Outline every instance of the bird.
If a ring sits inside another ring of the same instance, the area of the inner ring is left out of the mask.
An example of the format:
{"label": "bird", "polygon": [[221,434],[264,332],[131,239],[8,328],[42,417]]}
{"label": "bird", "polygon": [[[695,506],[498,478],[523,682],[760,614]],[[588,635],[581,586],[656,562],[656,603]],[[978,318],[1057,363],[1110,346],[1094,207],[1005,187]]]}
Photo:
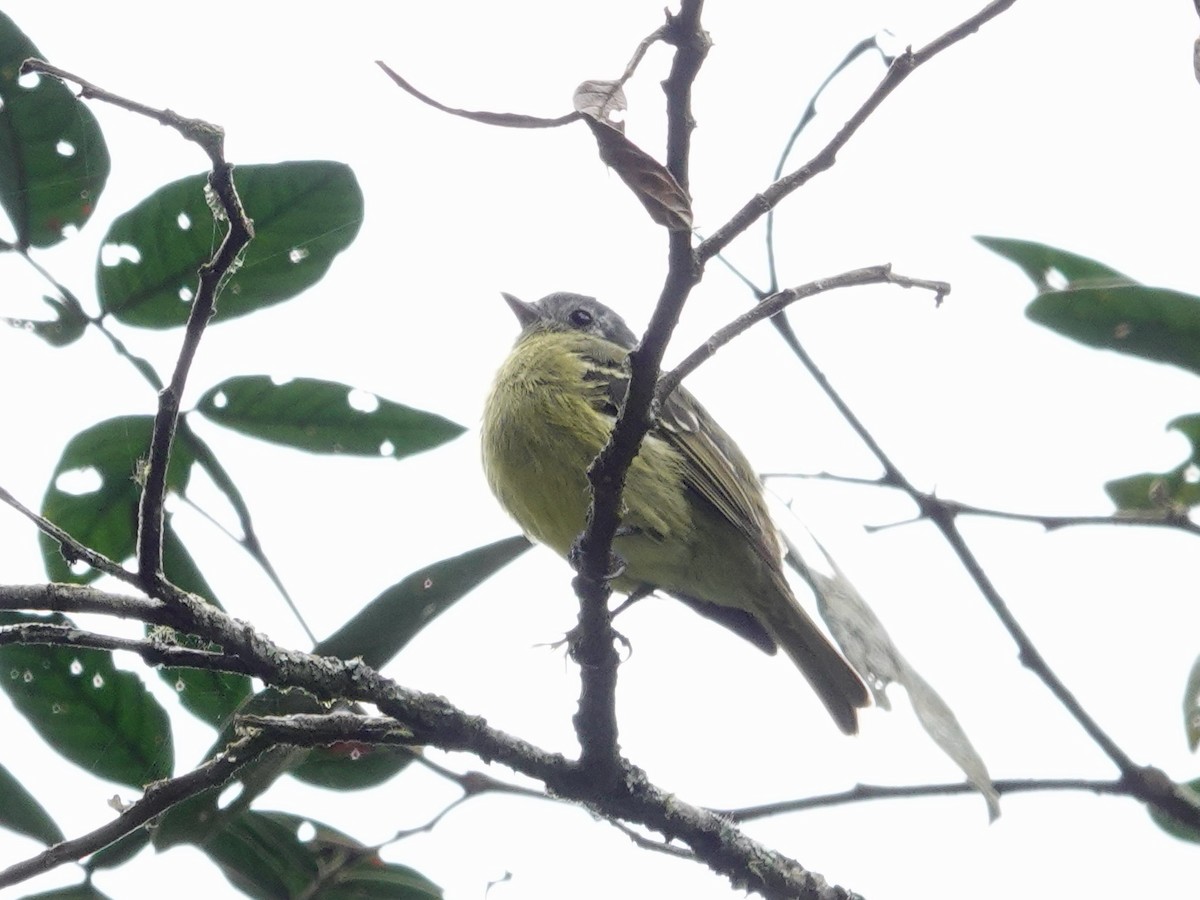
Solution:
{"label": "bird", "polygon": [[[840,729],[848,735],[858,732],[857,710],[870,704],[864,683],[797,602],[783,572],[780,545],[756,474],[740,448],[685,387],[677,387],[663,402],[626,476],[619,527],[612,546],[619,562],[610,586],[635,598],[655,591],[670,595],[773,655],[780,646],[810,684]],[[557,291],[533,303],[501,294],[522,327],[513,348],[499,369],[485,403],[480,433],[484,473],[494,495],[529,537],[568,559],[585,526],[590,497],[586,471],[607,442],[624,402],[629,379],[627,359],[639,340],[619,314],[593,297]]]}

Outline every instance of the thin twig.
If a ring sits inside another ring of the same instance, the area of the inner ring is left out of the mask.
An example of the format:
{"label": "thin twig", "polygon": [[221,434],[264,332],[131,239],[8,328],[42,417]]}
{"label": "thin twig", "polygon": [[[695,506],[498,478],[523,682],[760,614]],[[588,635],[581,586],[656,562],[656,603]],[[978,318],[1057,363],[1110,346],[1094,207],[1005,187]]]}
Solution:
{"label": "thin twig", "polygon": [[15,644],[77,647],[111,651],[116,650],[137,654],[150,666],[163,666],[175,668],[188,668],[239,674],[252,674],[248,667],[235,657],[219,652],[189,648],[154,640],[124,638],[85,631],[76,626],[45,623],[23,623],[11,625],[0,625],[0,646]]}
{"label": "thin twig", "polygon": [[4,502],[32,521],[39,530],[58,543],[64,559],[69,563],[80,561],[97,570],[132,586],[139,586],[138,576],[116,562],[84,545],[57,525],[26,507],[4,488],[0,487],[0,502]]}
{"label": "thin twig", "polygon": [[100,850],[149,822],[183,799],[194,796],[204,790],[224,784],[242,768],[271,748],[270,741],[262,736],[245,736],[227,746],[224,751],[185,775],[147,785],[142,799],[128,807],[114,820],[78,838],[58,843],[27,859],[12,865],[0,872],[0,887],[7,887],[49,870],[65,862],[73,861]]}
{"label": "thin twig", "polygon": [[198,144],[208,156],[212,167],[208,182],[221,207],[229,227],[216,253],[199,271],[199,287],[190,309],[183,341],[171,380],[159,393],[159,402],[154,421],[144,483],[139,502],[137,553],[138,575],[144,587],[151,592],[163,581],[162,556],[164,533],[164,507],[171,450],[178,421],[181,400],[191,365],[225,279],[253,236],[253,225],[243,209],[233,181],[233,167],[223,158],[224,129],[199,119],[183,117],[167,109],[157,109],[104,90],[73,74],[40,60],[28,59],[22,64],[21,71],[42,73],[80,85],[82,97],[99,100],[144,116],[176,130],[187,140]]}
{"label": "thin twig", "polygon": [[[967,782],[904,786],[860,784],[846,791],[734,809],[713,810],[719,814],[739,823],[781,814],[883,799],[978,794],[978,786]],[[1038,791],[1085,791],[1097,794],[1123,795],[1128,793],[1121,780],[1057,779],[1003,779],[992,782],[992,786],[1002,795]]]}
{"label": "thin twig", "polygon": [[656,400],[661,403],[674,391],[681,381],[733,339],[760,321],[772,317],[796,301],[832,290],[875,283],[891,283],[907,288],[923,288],[935,294],[935,303],[940,303],[951,291],[950,285],[944,282],[912,278],[894,273],[889,263],[854,270],[775,293],[713,334],[707,341],[690,354],[670,372],[659,378]]}
{"label": "thin twig", "polygon": [[981,10],[915,53],[910,48],[896,58],[879,84],[839,131],[816,155],[801,167],[774,182],[761,193],[755,196],[724,225],[696,248],[697,258],[701,265],[724,248],[735,238],[787,196],[818,174],[832,167],[840,151],[888,96],[918,68],[939,53],[978,30],[983,25],[1012,6],[1017,0],[995,0]]}

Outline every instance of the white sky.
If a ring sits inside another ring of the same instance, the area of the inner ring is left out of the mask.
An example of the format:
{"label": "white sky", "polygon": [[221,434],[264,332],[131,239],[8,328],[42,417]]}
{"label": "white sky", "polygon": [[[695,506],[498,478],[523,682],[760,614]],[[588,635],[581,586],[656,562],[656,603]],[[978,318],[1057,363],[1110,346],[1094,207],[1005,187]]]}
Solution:
{"label": "white sky", "polygon": [[[47,4],[25,0],[4,7],[52,61],[120,94],[223,124],[235,163],[330,157],[352,165],[367,196],[362,234],[319,286],[296,301],[209,332],[192,374],[192,397],[231,373],[330,377],[453,418],[473,430],[450,446],[404,462],[318,459],[240,439],[199,423],[247,494],[267,550],[319,635],[331,633],[356,607],[422,564],[515,532],[479,477],[475,429],[487,384],[516,331],[499,290],[532,299],[556,289],[593,293],[643,327],[664,271],[665,235],[601,163],[587,129],[500,131],[438,114],[401,93],[372,64],[378,57],[448,105],[560,115],[578,81],[618,76],[636,43],[659,23],[661,4],[623,0],[598,7],[554,2],[341,4],[336,9],[277,4]],[[1162,425],[1196,408],[1193,376],[1068,344],[1023,319],[1031,289],[1020,273],[969,240],[980,232],[1040,240],[1095,257],[1143,281],[1195,292],[1199,88],[1190,69],[1198,24],[1192,5],[1025,1],[905,82],[827,172],[789,200],[778,220],[780,275],[787,285],[882,261],[909,275],[950,280],[955,291],[941,311],[925,295],[887,287],[825,296],[795,309],[794,322],[822,366],[915,483],[967,502],[1029,512],[1105,513],[1104,479],[1177,464],[1185,443]],[[858,782],[909,784],[958,779],[954,768],[916,727],[899,690],[893,713],[868,712],[860,737],[842,738],[783,657],[771,659],[668,602],[642,604],[620,623],[636,650],[620,676],[622,748],[657,781],[693,803],[730,807],[844,789]],[[1194,878],[1196,848],[1161,835],[1133,800],[1053,794],[1008,796],[991,827],[978,797],[880,802],[753,823],[751,834],[866,897],[1126,896],[1173,892]],[[1037,527],[977,520],[963,528],[1000,590],[1066,684],[1131,757],[1186,780],[1197,772],[1183,735],[1180,699],[1200,631],[1194,587],[1195,540],[1163,531],[1072,529],[1045,536]],[[804,484],[794,488],[798,516],[830,543],[913,664],[943,693],[996,777],[1113,777],[1114,770],[1015,657],[1013,646],[946,549],[923,524],[866,535],[860,527],[909,517],[906,502],[870,489]],[[977,9],[978,2],[806,3],[710,3],[705,18],[715,46],[696,86],[693,182],[697,227],[709,234],[767,182],[779,151],[814,88],[856,40],[888,27],[900,46],[923,43]],[[536,743],[570,752],[575,670],[537,643],[556,639],[575,618],[564,565],[535,550],[446,614],[386,670]],[[481,898],[488,881],[513,873],[490,898],[731,897],[729,887],[702,867],[631,849],[627,839],[575,808],[484,797],[451,814],[434,832],[387,849],[445,886],[449,898]],[[0,331],[6,438],[0,445],[0,484],[35,506],[66,439],[109,415],[148,411],[153,397],[96,336],[57,352],[18,332]],[[874,475],[873,464],[767,329],[722,352],[688,382],[762,469]],[[120,111],[93,105],[109,140],[114,169],[95,220],[79,238],[37,258],[86,300],[95,253],[108,222],[161,184],[204,168],[204,157],[169,131]],[[415,772],[367,794],[318,795],[285,779],[259,806],[312,812],[370,842],[425,820],[451,792]],[[6,765],[28,783],[71,837],[107,821],[113,786],[78,777],[0,700]],[[180,518],[224,604],[286,644],[305,645],[263,577],[208,526]],[[172,850],[96,879],[114,897],[156,896],[183,872],[193,894],[229,892],[219,873],[190,850]],[[669,356],[676,359],[748,304],[746,292],[716,263],[688,308]],[[661,81],[670,58],[660,47],[629,90],[628,135],[661,154]],[[800,163],[847,117],[881,72],[865,62],[829,93],[795,160]],[[42,578],[31,527],[0,509],[0,577],[9,582]],[[42,284],[14,260],[0,260],[3,316],[40,315]],[[765,279],[760,228],[731,247],[729,259],[761,283]],[[196,761],[212,736],[182,716],[176,740],[180,767]],[[179,336],[127,334],[134,349],[167,366]],[[0,864],[34,853],[35,844],[0,831]],[[11,896],[77,880],[65,866]]]}

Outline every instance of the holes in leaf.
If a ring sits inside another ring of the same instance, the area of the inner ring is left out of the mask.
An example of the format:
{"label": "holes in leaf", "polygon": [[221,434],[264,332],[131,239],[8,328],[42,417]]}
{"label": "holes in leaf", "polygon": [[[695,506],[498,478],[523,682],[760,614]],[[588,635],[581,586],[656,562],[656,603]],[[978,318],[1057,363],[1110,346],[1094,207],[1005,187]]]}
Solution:
{"label": "holes in leaf", "polygon": [[380,444],[379,451],[380,456],[385,457],[391,457],[395,452],[395,445],[390,441],[385,440]]}
{"label": "holes in leaf", "polygon": [[351,408],[364,413],[372,413],[378,410],[380,404],[377,396],[369,392],[358,389],[350,390],[347,399],[348,403]]}
{"label": "holes in leaf", "polygon": [[82,674],[83,670],[83,665],[78,658],[74,658],[69,665],[69,671],[71,675],[78,676]]}
{"label": "holes in leaf", "polygon": [[218,797],[217,805],[219,809],[224,809],[229,807],[238,797],[242,793],[243,785],[239,782],[227,787]]}
{"label": "holes in leaf", "polygon": [[296,264],[304,260],[309,256],[309,252],[306,248],[298,247],[293,247],[288,253],[288,258],[291,263]]}
{"label": "holes in leaf", "polygon": [[79,233],[79,228],[73,223],[67,223],[60,231],[60,233],[64,239],[69,239]]}
{"label": "holes in leaf", "polygon": [[176,221],[177,224],[180,229],[185,231],[190,229],[192,224],[191,218],[185,212],[181,211],[178,215]]}
{"label": "holes in leaf", "polygon": [[212,403],[215,408],[220,409],[224,409],[228,404],[228,399],[226,394],[222,391],[218,391],[212,398]]}
{"label": "holes in leaf", "polygon": [[93,688],[100,689],[104,687],[105,681],[102,675],[98,673],[93,675],[92,682],[91,681]]}
{"label": "holes in leaf", "polygon": [[16,83],[22,88],[28,90],[35,89],[40,83],[40,77],[39,73],[29,72],[19,76]]}
{"label": "holes in leaf", "polygon": [[133,245],[108,243],[102,246],[100,252],[100,263],[107,267],[114,267],[126,261],[135,264],[141,263],[142,256],[139,249]]}
{"label": "holes in leaf", "polygon": [[57,143],[55,147],[56,152],[61,156],[69,158],[75,155],[76,149],[73,144],[65,140],[60,139]]}
{"label": "holes in leaf", "polygon": [[1056,267],[1051,266],[1047,268],[1043,274],[1043,280],[1046,286],[1053,290],[1063,290],[1069,287],[1070,281],[1062,271]]}
{"label": "holes in leaf", "polygon": [[194,296],[192,290],[186,286],[181,286],[178,291],[178,295],[181,301],[185,303],[190,303]]}
{"label": "holes in leaf", "polygon": [[1191,484],[1195,484],[1200,483],[1200,467],[1193,463],[1188,465],[1183,472],[1183,478],[1186,483]]}
{"label": "holes in leaf", "polygon": [[54,484],[55,488],[64,493],[79,496],[95,493],[103,486],[104,480],[98,470],[90,466],[62,471],[56,478]]}

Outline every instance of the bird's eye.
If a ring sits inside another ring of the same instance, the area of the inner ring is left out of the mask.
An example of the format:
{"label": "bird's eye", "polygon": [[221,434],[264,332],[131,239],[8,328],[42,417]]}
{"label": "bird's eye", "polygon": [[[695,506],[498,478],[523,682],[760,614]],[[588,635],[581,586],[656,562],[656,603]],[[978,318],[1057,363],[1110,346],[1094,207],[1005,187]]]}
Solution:
{"label": "bird's eye", "polygon": [[591,324],[594,318],[590,312],[582,308],[576,308],[570,312],[568,317],[571,324],[579,328],[583,328]]}

